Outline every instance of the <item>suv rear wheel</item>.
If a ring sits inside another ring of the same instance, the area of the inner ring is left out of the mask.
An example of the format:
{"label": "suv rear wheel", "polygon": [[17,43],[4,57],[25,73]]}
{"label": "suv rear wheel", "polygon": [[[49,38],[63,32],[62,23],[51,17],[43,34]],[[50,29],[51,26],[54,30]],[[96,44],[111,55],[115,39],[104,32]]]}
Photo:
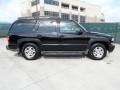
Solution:
{"label": "suv rear wheel", "polygon": [[104,44],[99,43],[95,43],[97,44],[94,44],[91,46],[89,51],[88,54],[89,57],[94,60],[101,60],[106,56],[107,52],[107,50]]}
{"label": "suv rear wheel", "polygon": [[27,43],[23,45],[22,50],[22,55],[25,59],[30,60],[34,60],[38,59],[41,55],[40,54],[40,50],[38,46],[36,44],[32,43]]}

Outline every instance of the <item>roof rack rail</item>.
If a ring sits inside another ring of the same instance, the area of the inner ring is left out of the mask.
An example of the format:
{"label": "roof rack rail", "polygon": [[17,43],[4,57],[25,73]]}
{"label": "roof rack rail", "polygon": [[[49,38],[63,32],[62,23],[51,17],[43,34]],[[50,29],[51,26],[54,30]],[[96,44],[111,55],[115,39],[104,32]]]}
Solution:
{"label": "roof rack rail", "polygon": [[33,17],[20,17],[17,19],[36,19]]}
{"label": "roof rack rail", "polygon": [[47,18],[45,19],[50,18],[60,18],[58,17],[46,16],[41,16],[37,17],[20,17],[17,19],[36,19]]}

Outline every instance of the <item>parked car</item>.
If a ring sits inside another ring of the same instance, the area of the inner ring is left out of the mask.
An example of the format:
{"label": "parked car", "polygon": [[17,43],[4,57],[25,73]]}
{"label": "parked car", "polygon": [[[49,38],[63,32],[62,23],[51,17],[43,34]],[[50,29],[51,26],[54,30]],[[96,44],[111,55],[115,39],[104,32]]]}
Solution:
{"label": "parked car", "polygon": [[29,60],[33,60],[38,59],[41,55],[53,53],[54,54],[65,54],[65,53],[69,54],[73,53],[72,54],[76,53],[77,54],[83,54],[87,56],[92,59],[97,60],[101,60],[107,55],[107,51],[110,52],[112,52],[113,51],[115,47],[113,44],[114,38],[109,35],[98,33],[92,32],[88,32],[84,27],[77,23],[71,20],[64,20],[59,18],[49,17],[36,17],[38,18],[31,17],[28,17],[24,18],[20,18],[12,24],[11,28],[9,30],[8,37],[9,35],[7,49],[17,51],[19,51],[25,59]]}

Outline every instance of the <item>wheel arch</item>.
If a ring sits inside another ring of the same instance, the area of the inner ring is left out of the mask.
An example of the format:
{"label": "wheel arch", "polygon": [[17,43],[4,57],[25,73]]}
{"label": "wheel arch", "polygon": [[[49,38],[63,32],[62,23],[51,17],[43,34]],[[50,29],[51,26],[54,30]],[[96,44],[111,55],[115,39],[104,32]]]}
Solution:
{"label": "wheel arch", "polygon": [[41,47],[41,41],[39,39],[29,38],[23,38],[25,39],[20,39],[17,43],[17,45],[21,53],[21,48],[22,48],[24,44],[28,43],[32,43],[36,44],[40,49]]}
{"label": "wheel arch", "polygon": [[109,41],[107,40],[90,40],[88,47],[88,49],[94,44],[99,43],[105,45],[106,49],[109,50]]}

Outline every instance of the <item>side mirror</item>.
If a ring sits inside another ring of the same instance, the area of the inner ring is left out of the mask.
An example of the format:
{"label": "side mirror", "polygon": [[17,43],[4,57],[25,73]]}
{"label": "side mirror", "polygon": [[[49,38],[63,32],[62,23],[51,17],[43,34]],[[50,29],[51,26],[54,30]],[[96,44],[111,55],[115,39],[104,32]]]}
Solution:
{"label": "side mirror", "polygon": [[79,35],[83,34],[82,33],[82,31],[77,31],[76,33]]}

